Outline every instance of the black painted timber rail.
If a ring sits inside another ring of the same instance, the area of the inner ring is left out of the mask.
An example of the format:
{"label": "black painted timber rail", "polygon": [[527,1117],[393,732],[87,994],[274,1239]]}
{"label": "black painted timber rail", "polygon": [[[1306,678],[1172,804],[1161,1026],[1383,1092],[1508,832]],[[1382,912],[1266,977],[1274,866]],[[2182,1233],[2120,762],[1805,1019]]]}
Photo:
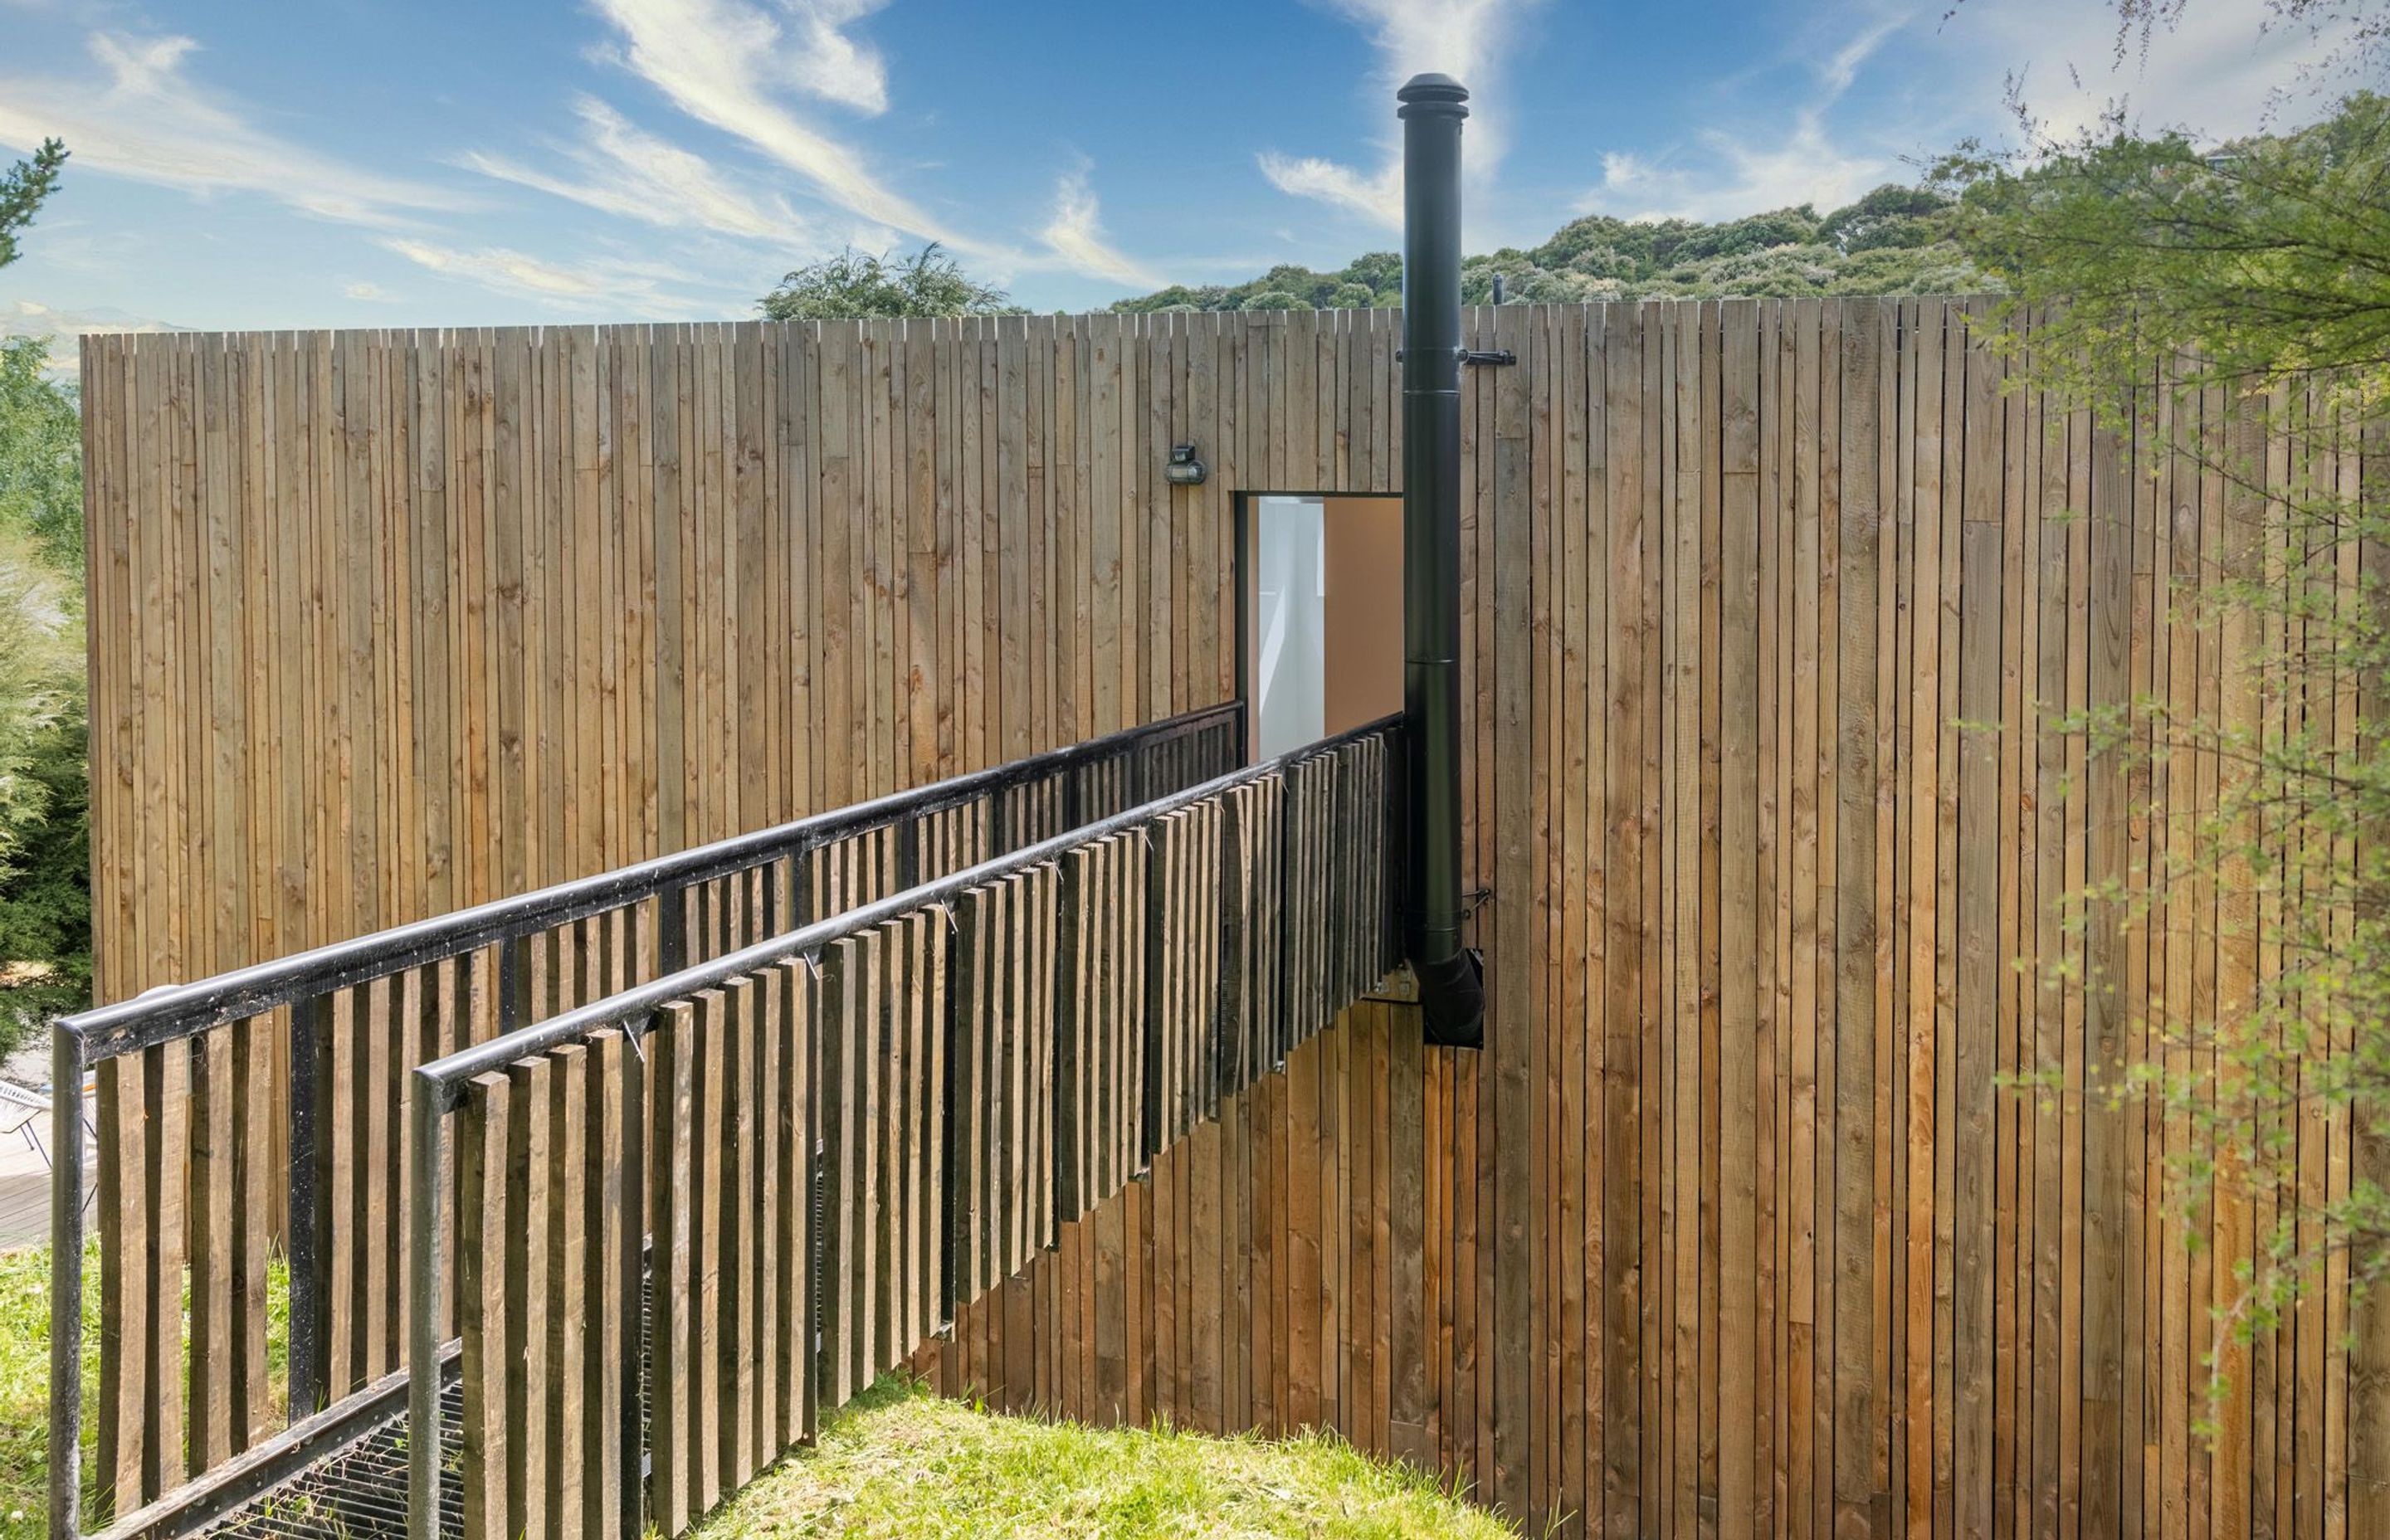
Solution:
{"label": "black painted timber rail", "polygon": [[675,1534],[813,1432],[819,1414],[836,1409],[1104,1199],[1400,964],[1401,717],[1393,717],[1017,848],[422,1064],[408,1078],[408,1534],[490,1539],[561,1528],[612,1540]]}
{"label": "black painted timber rail", "polygon": [[[148,1236],[103,1237],[103,1284],[121,1314],[101,1335],[100,1495],[114,1535],[193,1534],[346,1448],[396,1414],[404,1396],[404,1096],[414,1067],[613,993],[944,876],[1216,776],[1244,757],[1244,708],[1232,702],[993,768],[134,998],[56,1022],[50,1432],[50,1533],[58,1540],[82,1535],[86,1135],[76,1094],[89,1072],[131,1071],[133,1129],[100,1127],[102,1203],[150,1193],[189,1207],[187,1264],[141,1253]],[[287,1215],[289,1332],[287,1427],[265,1428],[268,1213]],[[276,1144],[256,1122],[258,1089],[277,1068],[290,1087],[281,1160],[257,1157]],[[454,1354],[419,1360],[455,1385]]]}

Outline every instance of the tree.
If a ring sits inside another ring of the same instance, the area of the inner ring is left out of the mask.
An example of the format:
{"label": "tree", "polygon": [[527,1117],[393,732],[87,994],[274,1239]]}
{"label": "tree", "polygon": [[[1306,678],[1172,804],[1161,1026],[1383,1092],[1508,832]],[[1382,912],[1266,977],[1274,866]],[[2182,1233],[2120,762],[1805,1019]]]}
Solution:
{"label": "tree", "polygon": [[938,243],[932,241],[910,256],[897,258],[844,249],[837,255],[789,273],[759,304],[766,318],[784,321],[879,317],[929,317],[1019,313],[1002,289],[974,281]]}
{"label": "tree", "polygon": [[84,676],[78,597],[71,579],[48,565],[38,544],[19,529],[0,526],[0,1054],[52,1011],[84,1003],[89,985],[89,923]]}
{"label": "tree", "polygon": [[1930,188],[1900,186],[1889,184],[1877,187],[1853,204],[1835,211],[1819,223],[1816,238],[1845,253],[1874,250],[1920,247],[1948,238],[1948,221],[1943,217],[1948,199]]}
{"label": "tree", "polygon": [[[84,687],[82,639],[82,489],[80,422],[72,392],[46,379],[47,347],[32,338],[0,341],[0,1056],[47,1016],[87,1003],[91,978]],[[0,267],[20,255],[16,237],[57,186],[68,151],[54,138],[0,176]]]}
{"label": "tree", "polygon": [[[2185,620],[2238,630],[2255,657],[2244,675],[2218,681],[2225,707],[2203,716],[2152,699],[2055,723],[2127,768],[2212,762],[2220,776],[2215,810],[2166,840],[2166,862],[2137,886],[2106,883],[2075,895],[2074,933],[2150,922],[2189,883],[2235,897],[2227,922],[2269,963],[2242,998],[2166,1001],[2149,1009],[2150,1056],[2101,1075],[2087,1091],[2116,1102],[2149,1097],[2187,1136],[2168,1175],[2169,1201],[2192,1224],[2199,1200],[2268,1197],[2280,1221],[2255,1237],[2224,1341],[2250,1342],[2310,1290],[2365,1290],[2390,1276],[2390,598],[2382,555],[2390,527],[2390,100],[2358,93],[2307,128],[2204,148],[2182,134],[2137,134],[2120,113],[2063,140],[2033,135],[2008,154],[1967,147],[1937,168],[1960,245],[2009,288],[2007,340],[2021,381],[2071,405],[2134,415],[2160,455],[2241,486],[2266,487],[2269,452],[2278,496],[2255,497],[2217,572],[2173,599]],[[2355,1155],[2345,1186],[2319,1192],[2300,1180],[2298,1135],[2321,1120],[2349,1120]],[[2241,431],[2159,436],[2161,420],[2191,421],[2202,401],[2225,403]],[[2112,987],[2072,956],[2049,960],[2054,984],[2085,991]],[[2212,1394],[2229,1392],[2228,1354],[2217,1358]],[[2061,1083],[2047,1072],[2029,1080],[2046,1092]],[[2354,713],[2306,709],[2344,699]]]}
{"label": "tree", "polygon": [[80,417],[71,389],[52,382],[45,374],[49,361],[45,343],[34,338],[0,340],[0,527],[28,533],[57,568],[80,574],[84,559]]}
{"label": "tree", "polygon": [[56,188],[69,153],[63,142],[51,137],[39,146],[31,160],[17,162],[0,177],[0,268],[10,264],[20,255],[16,232],[29,225],[38,209]]}

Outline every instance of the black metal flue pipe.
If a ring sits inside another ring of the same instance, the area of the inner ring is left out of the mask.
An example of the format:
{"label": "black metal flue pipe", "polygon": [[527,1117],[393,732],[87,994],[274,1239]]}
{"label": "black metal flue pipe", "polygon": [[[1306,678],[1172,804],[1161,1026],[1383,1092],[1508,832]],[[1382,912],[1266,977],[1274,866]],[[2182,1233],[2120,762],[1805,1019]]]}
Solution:
{"label": "black metal flue pipe", "polygon": [[1413,77],[1397,93],[1405,131],[1404,344],[1404,510],[1407,831],[1407,942],[1420,994],[1427,1043],[1458,1046],[1483,1046],[1484,992],[1480,961],[1462,943],[1459,689],[1459,384],[1464,365],[1460,313],[1461,137],[1468,92],[1447,75],[1429,73]]}

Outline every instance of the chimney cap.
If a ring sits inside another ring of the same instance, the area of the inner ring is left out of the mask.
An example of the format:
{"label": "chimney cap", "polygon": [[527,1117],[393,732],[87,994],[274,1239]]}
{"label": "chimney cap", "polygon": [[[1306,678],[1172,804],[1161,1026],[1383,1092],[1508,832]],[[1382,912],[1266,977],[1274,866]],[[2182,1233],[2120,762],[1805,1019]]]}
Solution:
{"label": "chimney cap", "polygon": [[1413,77],[1397,91],[1397,98],[1404,106],[1400,115],[1407,116],[1413,108],[1449,110],[1459,116],[1468,115],[1464,104],[1469,98],[1469,90],[1448,75],[1437,72],[1423,72]]}

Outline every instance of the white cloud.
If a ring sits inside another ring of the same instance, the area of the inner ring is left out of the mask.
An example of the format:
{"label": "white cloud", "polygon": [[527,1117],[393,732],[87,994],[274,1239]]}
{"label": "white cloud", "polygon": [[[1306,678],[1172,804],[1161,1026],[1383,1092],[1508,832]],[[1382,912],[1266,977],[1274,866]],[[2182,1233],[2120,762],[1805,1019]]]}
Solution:
{"label": "white cloud", "polygon": [[1158,288],[1163,280],[1107,242],[1101,228],[1098,200],[1088,186],[1086,167],[1065,174],[1058,184],[1053,218],[1040,234],[1047,248],[1071,269],[1131,287]]}
{"label": "white cloud", "polygon": [[1443,71],[1474,89],[1497,71],[1513,38],[1510,28],[1524,6],[1516,0],[1331,0],[1332,6],[1368,30],[1381,55],[1381,73],[1394,84],[1421,71]]}
{"label": "white cloud", "polygon": [[1702,135],[1695,165],[1662,164],[1625,152],[1605,153],[1601,184],[1579,204],[1581,212],[1599,212],[1626,218],[1728,219],[1808,201],[1823,211],[1848,203],[1880,183],[1897,176],[1901,168],[1891,158],[1850,151],[1835,145],[1816,110],[1805,110],[1797,116],[1790,135],[1778,131],[1757,140],[1743,140],[1718,130]]}
{"label": "white cloud", "polygon": [[370,281],[359,281],[347,284],[342,291],[346,298],[363,302],[381,302],[395,298],[379,285]]}
{"label": "white cloud", "polygon": [[874,116],[886,111],[888,104],[886,66],[875,48],[848,35],[845,28],[881,8],[886,0],[788,0],[787,8],[797,31],[797,46],[786,58],[790,82],[800,90]]}
{"label": "white cloud", "polygon": [[1402,184],[1400,160],[1393,160],[1372,174],[1320,157],[1292,158],[1270,150],[1258,157],[1264,176],[1282,193],[1318,199],[1383,225],[1398,227],[1402,221]]}
{"label": "white cloud", "polygon": [[2153,29],[2146,54],[2133,37],[2118,57],[2116,19],[2109,7],[2056,0],[2005,0],[1962,6],[1942,30],[1939,42],[1955,63],[1970,63],[1987,92],[2011,72],[2023,76],[2024,99],[2051,134],[2062,136],[2096,122],[2111,102],[2122,102],[2145,129],[2181,126],[2222,138],[2263,128],[2277,103],[2294,108],[2303,98],[2302,70],[2324,61],[2337,33],[2316,34],[2298,25],[2268,27],[2272,12],[2258,0],[2225,0],[2185,7],[2177,25]]}
{"label": "white cloud", "polygon": [[[2154,31],[2145,56],[2135,40],[2119,58],[2114,10],[2076,0],[1972,0],[1932,29],[1906,27],[1911,17],[1885,14],[1870,4],[1844,17],[1847,41],[1812,57],[1813,92],[1780,119],[1712,128],[1676,147],[1604,155],[1602,178],[1579,207],[1628,217],[1730,218],[1806,201],[1825,210],[1849,201],[1882,181],[1913,179],[1912,160],[1974,133],[2000,138],[2011,126],[1999,109],[2004,78],[2022,75],[2024,99],[2049,135],[2062,137],[2095,122],[2111,105],[2121,101],[2144,127],[2182,126],[2222,137],[2264,126],[2269,109],[2332,45],[2301,29],[2267,31],[2268,9],[2257,0],[2223,0],[2185,9],[2179,27]],[[1910,98],[1888,90],[1864,105],[1903,104],[1891,117],[1862,118],[1851,85],[1897,38],[1900,71],[1934,87]]]}
{"label": "white cloud", "polygon": [[[1805,49],[1795,58],[1815,80],[1806,98],[1784,109],[1784,115],[1740,131],[1714,126],[1685,143],[1652,153],[1604,152],[1601,181],[1578,203],[1579,211],[1638,219],[1680,218],[1708,221],[1734,218],[1805,202],[1824,211],[1848,203],[1877,185],[1902,177],[1903,166],[1880,136],[1870,137],[1869,148],[1853,148],[1840,140],[1827,118],[1868,65],[1913,17],[1872,3],[1841,20],[1845,34],[1827,51]],[[1728,99],[1741,94],[1729,80]]]}
{"label": "white cloud", "polygon": [[1863,26],[1825,61],[1820,71],[1829,99],[1840,96],[1854,83],[1860,70],[1910,19],[1907,15],[1890,14]]}
{"label": "white cloud", "polygon": [[736,184],[701,157],[638,128],[603,101],[583,96],[574,106],[585,137],[562,151],[579,171],[577,176],[552,175],[495,154],[475,151],[461,158],[460,163],[482,173],[662,227],[686,227],[793,247],[808,245],[807,225],[782,199],[764,196]]}
{"label": "white cloud", "polygon": [[855,47],[842,71],[803,51],[816,25],[835,27],[870,8],[855,0],[800,5],[795,45],[773,17],[741,0],[595,0],[598,10],[621,33],[620,63],[659,89],[685,114],[740,139],[805,178],[826,200],[867,221],[965,249],[976,249],[880,179],[859,153],[812,127],[779,97],[782,86],[850,104],[884,100],[884,71],[874,53]]}
{"label": "white cloud", "polygon": [[169,323],[105,307],[83,311],[61,311],[27,299],[0,302],[0,338],[32,337],[45,340],[49,362],[45,372],[61,380],[71,379],[79,368],[78,340],[85,334],[122,332],[150,333],[186,329]]}
{"label": "white cloud", "polygon": [[[999,279],[1011,271],[1059,265],[1119,283],[1148,282],[1146,271],[1103,240],[1083,172],[1065,177],[1055,212],[1040,235],[1045,250],[1029,250],[961,234],[889,185],[856,148],[819,130],[790,105],[790,91],[875,113],[886,106],[886,71],[877,52],[848,36],[849,26],[880,8],[885,0],[782,0],[785,20],[742,0],[593,0],[619,34],[618,62],[654,86],[686,115],[737,138],[805,179],[816,195],[876,231],[934,241],[983,262]],[[754,223],[752,212],[734,212],[724,197],[708,197],[713,230]],[[560,184],[546,187],[572,197],[592,187],[585,182],[568,193]]]}
{"label": "white cloud", "polygon": [[389,237],[381,243],[392,251],[436,274],[469,282],[495,292],[538,301],[559,308],[619,315],[624,310],[668,315],[722,315],[731,307],[694,299],[665,286],[686,276],[662,264],[608,258],[574,263],[559,263],[500,246],[466,250],[407,237]]}
{"label": "white cloud", "polygon": [[87,40],[103,79],[0,78],[0,145],[25,148],[52,134],[69,142],[76,172],[112,174],[200,194],[232,191],[262,193],[312,216],[388,228],[405,225],[411,212],[459,208],[460,200],[445,190],[381,175],[266,132],[250,122],[238,106],[191,81],[184,67],[198,44],[185,36],[139,37],[98,32]]}
{"label": "white cloud", "polygon": [[[1388,94],[1381,106],[1389,122],[1393,113],[1391,89],[1419,71],[1441,71],[1458,80],[1479,98],[1489,96],[1516,37],[1516,22],[1537,0],[1329,0],[1332,7],[1367,30],[1378,56],[1377,78]],[[1390,127],[1379,135],[1384,146],[1377,171],[1367,171],[1318,157],[1294,157],[1269,150],[1258,159],[1263,174],[1282,192],[1323,200],[1381,225],[1398,227],[1401,222],[1399,138]],[[1500,160],[1504,144],[1501,117],[1474,100],[1463,141],[1464,160],[1472,176],[1489,177]]]}

